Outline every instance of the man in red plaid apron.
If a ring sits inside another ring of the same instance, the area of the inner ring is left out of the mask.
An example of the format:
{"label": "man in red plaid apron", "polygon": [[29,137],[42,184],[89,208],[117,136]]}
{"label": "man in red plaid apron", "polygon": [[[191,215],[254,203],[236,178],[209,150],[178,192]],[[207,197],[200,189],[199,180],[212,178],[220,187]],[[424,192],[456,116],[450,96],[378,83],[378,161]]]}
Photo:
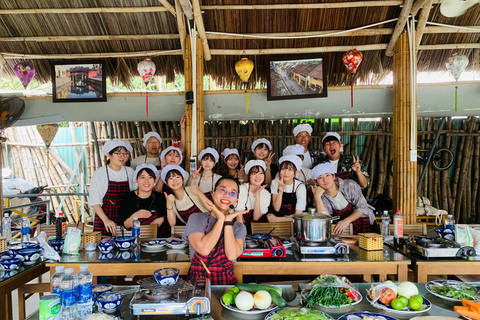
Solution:
{"label": "man in red plaid apron", "polygon": [[345,180],[336,178],[334,166],[330,163],[323,163],[315,167],[311,172],[312,179],[316,180],[317,186],[313,187],[314,198],[318,212],[340,217],[333,231],[334,235],[340,235],[352,222],[354,234],[365,232],[370,232],[375,221],[373,207],[369,206],[361,191],[360,187],[357,183],[350,179]]}

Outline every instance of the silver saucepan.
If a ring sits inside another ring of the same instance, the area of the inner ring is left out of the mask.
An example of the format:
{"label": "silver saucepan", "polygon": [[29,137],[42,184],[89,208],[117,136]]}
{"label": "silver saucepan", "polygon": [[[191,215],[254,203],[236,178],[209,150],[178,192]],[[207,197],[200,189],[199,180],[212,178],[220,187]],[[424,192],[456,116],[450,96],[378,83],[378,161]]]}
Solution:
{"label": "silver saucepan", "polygon": [[309,212],[305,212],[300,214],[296,214],[293,216],[294,220],[294,235],[297,240],[301,240],[315,242],[321,242],[329,240],[331,237],[331,224],[332,220],[337,220],[339,217],[333,217],[324,214],[316,213],[314,208],[308,208]]}

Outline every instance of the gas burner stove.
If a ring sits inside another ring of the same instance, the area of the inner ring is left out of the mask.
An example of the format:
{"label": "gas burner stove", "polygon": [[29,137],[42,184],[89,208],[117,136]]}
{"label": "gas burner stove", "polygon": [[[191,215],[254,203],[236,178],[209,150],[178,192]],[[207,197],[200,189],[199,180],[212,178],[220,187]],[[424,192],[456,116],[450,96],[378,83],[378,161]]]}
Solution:
{"label": "gas burner stove", "polygon": [[134,295],[130,303],[130,310],[133,315],[166,315],[183,314],[187,315],[191,314],[198,315],[210,313],[210,303],[211,293],[210,280],[205,278],[199,278],[195,280],[193,284],[187,282],[180,278],[174,285],[168,286],[159,285],[155,280],[155,277],[139,280],[140,288]]}
{"label": "gas burner stove", "polygon": [[440,238],[432,238],[426,237],[416,236],[407,241],[407,248],[416,253],[422,256],[429,258],[433,257],[434,258],[457,257],[466,258],[477,255],[474,248],[470,246],[463,246],[458,243],[454,241]]}
{"label": "gas burner stove", "polygon": [[297,253],[301,261],[325,261],[328,256],[334,256],[329,259],[332,261],[338,261],[341,257],[345,258],[349,252],[349,248],[348,244],[344,243],[339,239],[332,238],[327,241],[323,242],[299,241],[295,239],[293,246],[294,252]]}
{"label": "gas burner stove", "polygon": [[257,239],[246,239],[246,247],[240,258],[251,258],[268,257],[277,258],[286,257],[286,250],[282,242],[279,238],[273,237],[267,240]]}

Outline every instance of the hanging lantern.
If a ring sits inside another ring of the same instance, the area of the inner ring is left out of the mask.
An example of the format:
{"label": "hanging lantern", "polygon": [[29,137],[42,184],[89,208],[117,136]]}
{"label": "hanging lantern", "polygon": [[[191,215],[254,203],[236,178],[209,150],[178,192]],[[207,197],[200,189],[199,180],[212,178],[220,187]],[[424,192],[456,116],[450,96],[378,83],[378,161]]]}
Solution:
{"label": "hanging lantern", "polygon": [[46,148],[47,158],[47,172],[49,169],[49,148],[54,139],[55,136],[58,130],[58,124],[47,124],[45,125],[38,125],[36,126],[37,130],[41,136],[41,137],[45,144],[47,149]]}
{"label": "hanging lantern", "polygon": [[17,76],[20,80],[25,89],[26,89],[32,79],[34,78],[35,74],[35,69],[33,65],[29,62],[28,61],[24,61],[19,63],[14,66],[14,70]]}
{"label": "hanging lantern", "polygon": [[[146,87],[148,84],[152,79],[156,71],[156,66],[154,62],[149,59],[144,59],[144,60],[140,62],[137,66],[137,70],[142,78],[142,79],[145,84]],[[146,92],[146,117],[148,117],[148,89]]]}
{"label": "hanging lantern", "polygon": [[[463,72],[466,68],[469,62],[468,57],[464,55],[459,55],[456,53],[449,58],[446,64],[446,67],[448,71],[452,74],[456,81],[457,83],[459,78]],[[458,86],[455,86],[455,112],[457,112],[458,106]]]}
{"label": "hanging lantern", "polygon": [[[252,72],[254,68],[254,63],[250,60],[247,58],[242,58],[241,60],[236,62],[235,67],[235,69],[237,73],[241,79],[245,84],[245,87]],[[248,94],[246,89],[245,88],[246,102],[246,112],[248,115],[248,105],[249,99]]]}
{"label": "hanging lantern", "polygon": [[352,49],[347,52],[343,55],[342,60],[349,73],[352,75],[351,80],[351,106],[353,109],[353,83],[354,75],[358,67],[362,61],[363,59],[363,54],[355,49]]}

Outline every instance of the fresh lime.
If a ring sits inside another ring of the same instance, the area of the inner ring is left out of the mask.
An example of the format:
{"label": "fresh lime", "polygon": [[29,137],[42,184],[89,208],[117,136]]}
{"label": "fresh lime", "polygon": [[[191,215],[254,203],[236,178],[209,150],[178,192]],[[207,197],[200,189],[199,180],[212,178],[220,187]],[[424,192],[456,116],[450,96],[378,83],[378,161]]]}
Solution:
{"label": "fresh lime", "polygon": [[238,294],[240,290],[239,289],[238,287],[234,286],[229,290],[232,291],[237,294]]}
{"label": "fresh lime", "polygon": [[411,297],[410,300],[413,299],[418,300],[416,301],[420,302],[420,304],[423,304],[423,297],[419,295],[415,295]]}
{"label": "fresh lime", "polygon": [[231,304],[233,300],[233,297],[231,293],[228,292],[223,295],[222,299],[225,305],[227,306]]}
{"label": "fresh lime", "polygon": [[413,310],[415,311],[420,310],[420,309],[422,305],[422,303],[421,303],[416,299],[410,299],[409,302],[408,306]]}
{"label": "fresh lime", "polygon": [[393,309],[397,310],[401,310],[404,306],[402,300],[398,298],[391,300],[391,305]]}
{"label": "fresh lime", "polygon": [[400,296],[396,298],[399,299],[401,302],[402,300],[402,304],[404,308],[405,307],[408,306],[409,302],[409,300],[404,296]]}

